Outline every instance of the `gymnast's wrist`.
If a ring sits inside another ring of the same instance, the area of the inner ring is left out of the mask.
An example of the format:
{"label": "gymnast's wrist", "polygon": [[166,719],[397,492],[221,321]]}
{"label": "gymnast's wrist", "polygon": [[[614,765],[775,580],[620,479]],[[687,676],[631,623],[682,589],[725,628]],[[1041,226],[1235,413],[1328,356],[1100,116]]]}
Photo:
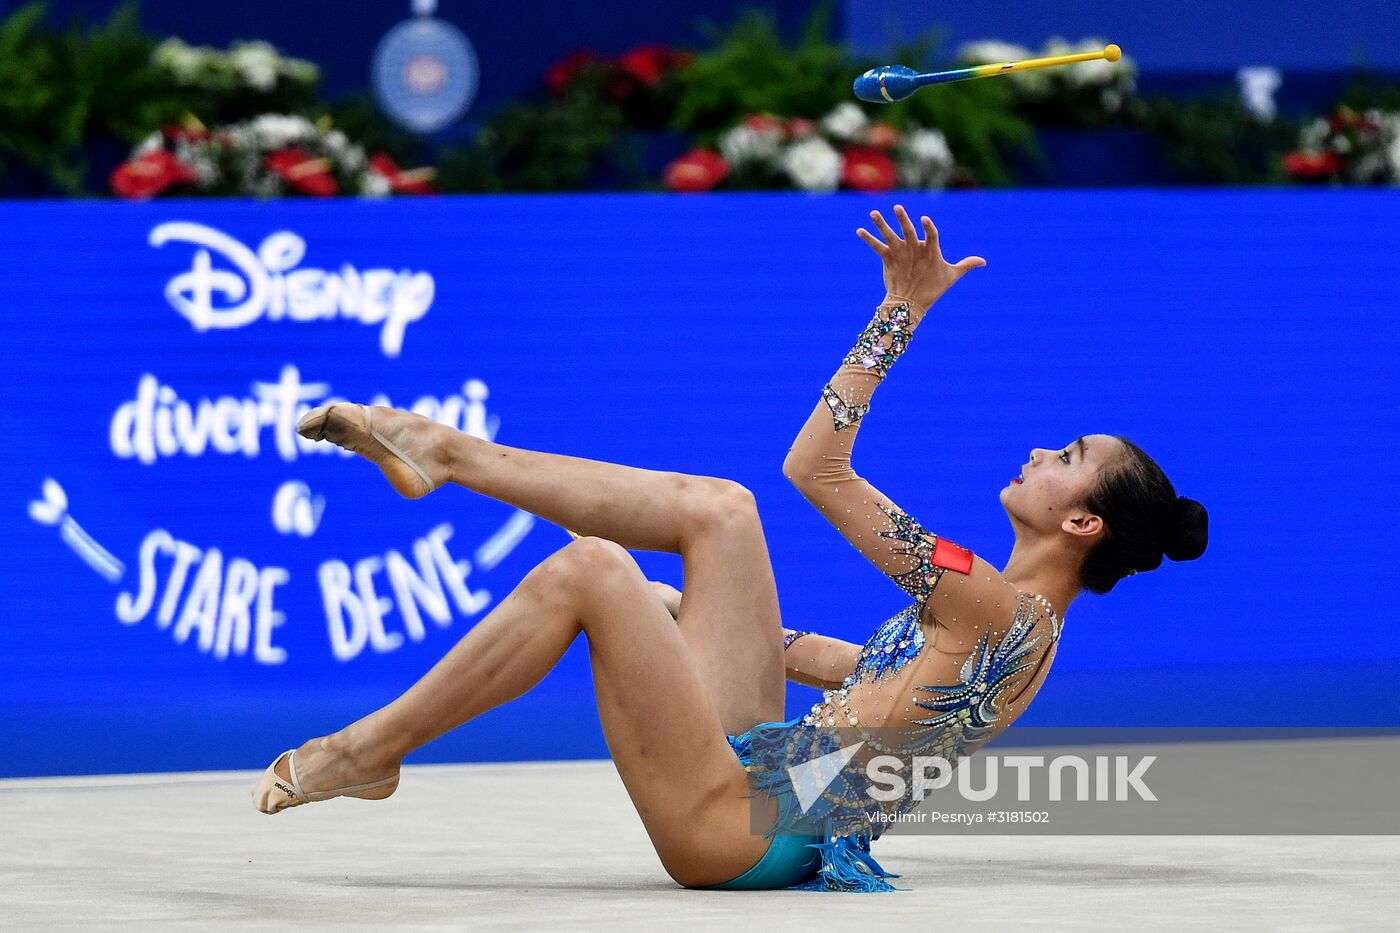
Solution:
{"label": "gymnast's wrist", "polygon": [[926,315],[933,302],[924,304],[912,297],[899,293],[887,291],[886,295],[879,306],[883,307],[896,306],[900,304],[906,304],[910,307],[911,323],[916,324]]}
{"label": "gymnast's wrist", "polygon": [[784,628],[783,648],[785,652],[794,642],[803,637],[814,633],[806,631],[796,631]]}

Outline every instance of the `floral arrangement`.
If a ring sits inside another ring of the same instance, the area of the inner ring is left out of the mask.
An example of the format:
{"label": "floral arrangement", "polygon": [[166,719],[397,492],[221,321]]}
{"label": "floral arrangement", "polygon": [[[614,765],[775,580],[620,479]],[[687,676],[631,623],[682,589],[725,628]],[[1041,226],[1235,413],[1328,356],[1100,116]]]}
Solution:
{"label": "floral arrangement", "polygon": [[205,46],[190,46],[178,38],[171,37],[161,42],[152,52],[152,63],[167,72],[178,84],[212,90],[222,90],[245,87],[264,92],[271,92],[281,80],[307,85],[315,85],[320,75],[319,67],[310,61],[284,56],[273,45],[260,41],[238,42],[232,44],[227,52]]}
{"label": "floral arrangement", "polygon": [[633,48],[617,57],[601,56],[588,47],[575,50],[549,68],[545,74],[545,83],[556,102],[573,94],[598,96],[622,109],[629,123],[646,128],[659,128],[669,121],[678,95],[677,76],[695,60],[692,53],[661,44],[647,44]]}
{"label": "floral arrangement", "polygon": [[433,168],[403,171],[383,152],[371,156],[324,120],[314,124],[304,117],[266,113],[251,120],[208,129],[191,117],[181,126],[167,126],[147,137],[111,175],[110,186],[119,197],[144,200],[165,193],[236,195],[267,197],[295,194],[323,197],[344,193],[371,196],[432,193]]}
{"label": "floral arrangement", "polygon": [[259,113],[298,112],[316,106],[320,69],[312,62],[283,55],[274,46],[262,41],[235,42],[225,51],[205,46],[191,46],[177,38],[168,38],[155,46],[151,53],[151,64],[187,101],[187,110],[201,114],[209,122],[226,123],[247,119]]}
{"label": "floral arrangement", "polygon": [[696,148],[672,162],[665,171],[666,186],[673,191],[695,192],[711,190],[728,181],[730,187],[796,188],[808,191],[830,191],[841,187],[865,191],[882,191],[896,188],[944,188],[957,177],[958,168],[943,133],[909,124],[902,130],[887,122],[871,121],[859,105],[845,101],[818,121],[799,117],[786,119],[767,113],[751,115],[718,136],[717,149]]}
{"label": "floral arrangement", "polygon": [[1297,147],[1283,156],[1282,167],[1292,179],[1307,182],[1347,182],[1363,184],[1400,184],[1400,113],[1373,109],[1360,112],[1342,105],[1329,116],[1317,118],[1305,124],[1300,131]]}
{"label": "floral arrangement", "polygon": [[[1135,116],[1140,104],[1136,94],[1137,65],[1130,56],[1124,55],[1117,61],[1095,60],[1062,67],[1011,73],[1002,78],[1015,90],[1018,106],[1034,122],[1041,125],[1097,126],[1113,123]],[[959,48],[958,57],[964,65],[996,63],[1103,50],[1107,41],[1091,36],[1073,44],[1059,37],[1051,37],[1039,51],[1015,44],[990,40],[967,43]]]}

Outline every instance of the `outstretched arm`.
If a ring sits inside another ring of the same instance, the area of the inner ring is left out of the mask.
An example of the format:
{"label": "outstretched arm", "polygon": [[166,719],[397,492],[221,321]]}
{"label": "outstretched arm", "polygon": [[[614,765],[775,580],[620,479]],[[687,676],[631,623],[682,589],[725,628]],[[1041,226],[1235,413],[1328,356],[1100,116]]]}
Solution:
{"label": "outstretched arm", "polygon": [[925,604],[939,580],[948,569],[967,576],[981,562],[961,547],[936,537],[851,469],[851,454],[862,417],[869,411],[872,394],[903,352],[933,303],[965,273],[986,263],[974,255],[951,266],[943,259],[932,220],[922,217],[923,240],[901,205],[894,208],[904,235],[901,239],[877,211],[870,214],[884,241],[861,228],[859,234],[882,259],[887,295],[822,393],[822,397],[795,440],[784,463],[784,473],[800,492],[832,522],[846,539],[919,603]]}

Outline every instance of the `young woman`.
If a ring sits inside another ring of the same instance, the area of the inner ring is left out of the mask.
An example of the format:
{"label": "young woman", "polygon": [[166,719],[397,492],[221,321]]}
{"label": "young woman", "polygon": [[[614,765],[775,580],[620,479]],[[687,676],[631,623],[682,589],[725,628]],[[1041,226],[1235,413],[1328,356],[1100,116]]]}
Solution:
{"label": "young woman", "polygon": [[[896,206],[900,234],[876,211],[870,215],[880,235],[857,231],[883,260],[886,297],[827,386],[788,454],[783,472],[852,544],[910,595],[914,603],[876,629],[865,647],[782,628],[765,539],[751,493],[729,480],[646,470],[512,448],[473,438],[407,412],[342,404],[309,411],[297,429],[359,453],[379,466],[399,493],[416,499],[450,481],[516,506],[584,535],[532,569],[519,586],[401,697],[354,723],[278,756],[253,791],[255,807],[268,813],[340,795],[379,799],[394,793],[405,754],[538,684],[581,631],[588,640],[600,718],[614,762],[668,874],[687,887],[888,890],[887,874],[868,854],[880,827],[839,801],[806,810],[802,833],[783,753],[821,746],[820,732],[837,727],[859,730],[873,749],[955,757],[968,754],[1012,723],[1033,699],[1048,673],[1065,609],[1082,589],[1104,594],[1125,575],[1201,555],[1206,543],[1206,513],[1199,503],[1177,496],[1160,467],[1120,436],[1087,434],[1060,450],[1037,449],[999,497],[1016,533],[1015,547],[1003,571],[926,529],[850,469],[850,451],[871,396],[938,298],[982,258],[945,263],[932,222],[923,216],[923,239],[902,207]],[[671,551],[684,558],[685,595],[646,580],[627,549]],[[822,700],[799,719],[784,721],[784,674],[798,682],[826,689]]]}

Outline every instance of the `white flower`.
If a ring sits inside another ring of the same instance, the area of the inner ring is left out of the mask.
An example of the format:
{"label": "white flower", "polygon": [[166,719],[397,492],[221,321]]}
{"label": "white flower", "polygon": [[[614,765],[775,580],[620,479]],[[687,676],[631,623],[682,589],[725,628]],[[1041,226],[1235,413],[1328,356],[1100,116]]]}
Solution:
{"label": "white flower", "polygon": [[1277,111],[1274,95],[1282,83],[1282,75],[1278,68],[1264,66],[1247,66],[1239,69],[1237,73],[1241,104],[1247,110],[1258,120],[1266,122],[1271,121],[1275,118]]}
{"label": "white flower", "polygon": [[1336,152],[1344,154],[1351,150],[1351,142],[1345,135],[1337,135],[1332,142],[1332,147]]}
{"label": "white flower", "polygon": [[230,61],[235,69],[246,82],[255,89],[266,92],[274,89],[278,76],[279,56],[275,48],[266,42],[257,41],[236,44],[229,54]]}
{"label": "white flower", "polygon": [[958,56],[963,63],[970,65],[1001,63],[1018,61],[1035,57],[1029,48],[1011,43],[994,40],[981,40],[967,43],[959,47]]}
{"label": "white flower", "polygon": [[1329,125],[1326,119],[1316,118],[1301,130],[1300,141],[1303,148],[1309,151],[1316,151],[1321,149],[1330,131]]}
{"label": "white flower", "polygon": [[951,179],[956,168],[956,162],[943,133],[937,130],[912,128],[905,134],[897,155],[897,164],[902,184],[910,187],[925,188],[942,188]]}
{"label": "white flower", "polygon": [[718,147],[725,160],[736,168],[749,162],[770,163],[778,156],[782,138],[782,130],[778,126],[759,130],[741,123],[722,134],[718,141]]}
{"label": "white flower", "polygon": [[351,144],[335,155],[341,169],[348,173],[364,171],[369,166],[369,160],[364,148],[356,144]]}
{"label": "white flower", "polygon": [[181,83],[193,83],[205,67],[213,51],[206,47],[196,48],[189,46],[179,39],[172,37],[159,44],[152,52],[152,63],[168,71]]}
{"label": "white flower", "polygon": [[376,172],[366,172],[360,176],[360,193],[367,197],[385,197],[390,194],[391,188],[389,180]]}
{"label": "white flower", "polygon": [[315,82],[319,78],[320,72],[319,67],[313,62],[302,59],[287,57],[282,57],[279,69],[281,73],[296,80],[307,83]]}
{"label": "white flower", "polygon": [[793,144],[782,153],[781,160],[783,169],[799,188],[810,191],[832,191],[839,185],[842,163],[841,155],[828,143],[819,137],[812,137]]}
{"label": "white flower", "polygon": [[332,129],[324,134],[323,141],[330,154],[337,156],[341,156],[348,148],[350,144],[347,137],[342,131],[336,129]]}
{"label": "white flower", "polygon": [[1381,152],[1371,152],[1353,161],[1351,171],[1354,180],[1365,183],[1389,180],[1391,175],[1385,154]]}
{"label": "white flower", "polygon": [[186,148],[180,157],[180,161],[187,166],[195,173],[197,186],[204,188],[212,187],[220,181],[222,174],[216,163],[204,149]]}
{"label": "white flower", "polygon": [[272,150],[284,149],[293,142],[315,135],[315,127],[304,117],[275,114],[263,114],[253,119],[249,125],[254,137],[261,148]]}
{"label": "white flower", "polygon": [[[1066,77],[1071,83],[1082,86],[1095,85],[1116,85],[1131,89],[1136,71],[1135,62],[1129,56],[1123,55],[1115,62],[1100,59],[1077,63],[1069,66],[1066,70]],[[1067,52],[1054,52],[1048,54],[1071,54],[1102,51],[1107,43],[1102,38],[1091,37],[1083,40],[1075,46],[1066,46]]]}
{"label": "white flower", "polygon": [[259,198],[271,198],[279,196],[284,193],[284,185],[279,177],[271,173],[260,173],[255,177],[245,184],[246,193]]}
{"label": "white flower", "polygon": [[144,138],[136,147],[131,154],[134,159],[162,149],[164,144],[164,139],[161,132],[156,131]]}
{"label": "white flower", "polygon": [[869,122],[863,110],[853,102],[848,101],[840,104],[821,120],[821,127],[826,133],[839,140],[846,141],[853,140],[864,131]]}
{"label": "white flower", "polygon": [[1385,144],[1385,153],[1389,166],[1389,176],[1392,184],[1400,185],[1400,113],[1390,113],[1381,115],[1376,121],[1383,127],[1384,138],[1388,140]]}
{"label": "white flower", "polygon": [[[958,57],[965,65],[989,64],[1019,61],[1036,57],[1036,53],[1024,46],[993,40],[982,40],[964,44],[959,50]],[[1046,70],[1009,73],[1005,79],[1022,91],[1034,97],[1049,91],[1051,76]]]}
{"label": "white flower", "polygon": [[256,136],[248,124],[238,123],[221,128],[220,136],[229,148],[235,150],[245,150],[256,147]]}

